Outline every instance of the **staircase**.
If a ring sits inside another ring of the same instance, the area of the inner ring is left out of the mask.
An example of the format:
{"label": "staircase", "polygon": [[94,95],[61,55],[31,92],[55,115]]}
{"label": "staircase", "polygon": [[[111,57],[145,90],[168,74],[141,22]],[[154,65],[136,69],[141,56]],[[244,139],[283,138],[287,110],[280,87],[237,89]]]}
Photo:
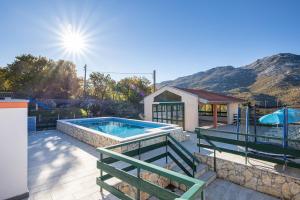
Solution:
{"label": "staircase", "polygon": [[[100,154],[100,159],[97,166],[100,170],[100,176],[97,180],[98,185],[121,199],[160,199],[171,200],[169,199],[191,200],[196,198],[204,199],[204,188],[216,179],[216,173],[208,170],[208,166],[202,163],[189,151],[180,143],[168,133],[161,134],[123,143],[104,148],[97,149]],[[119,147],[127,147],[125,152],[117,153],[112,149],[122,149]],[[118,183],[112,180],[115,179],[119,179]],[[112,181],[111,183],[105,181]]]}
{"label": "staircase", "polygon": [[[196,172],[194,176],[194,178],[198,179],[205,182],[206,186],[206,187],[214,181],[217,177],[216,172],[209,170],[208,166],[207,165],[202,163],[198,163],[196,168]],[[185,174],[185,172],[178,167],[176,163],[172,162],[166,167],[169,169],[176,172],[183,174]],[[185,188],[181,188],[176,182],[172,181],[171,184],[175,187],[185,191]],[[184,167],[188,168],[188,167],[185,163],[184,166]],[[184,163],[182,160],[178,160],[182,163]]]}

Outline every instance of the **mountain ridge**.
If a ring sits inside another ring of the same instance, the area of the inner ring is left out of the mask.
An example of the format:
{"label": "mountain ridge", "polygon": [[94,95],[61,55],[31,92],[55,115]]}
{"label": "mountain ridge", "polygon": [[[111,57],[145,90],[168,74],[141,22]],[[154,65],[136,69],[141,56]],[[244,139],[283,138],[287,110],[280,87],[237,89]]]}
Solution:
{"label": "mountain ridge", "polygon": [[157,85],[160,87],[167,85],[187,88],[200,89],[205,89],[211,91],[227,94],[248,100],[257,104],[264,104],[266,103],[271,106],[279,102],[282,104],[300,104],[300,55],[289,53],[280,53],[277,54],[261,58],[249,64],[238,67],[235,67],[230,65],[214,67],[208,70],[202,71],[189,75],[180,77],[173,80],[165,81]]}

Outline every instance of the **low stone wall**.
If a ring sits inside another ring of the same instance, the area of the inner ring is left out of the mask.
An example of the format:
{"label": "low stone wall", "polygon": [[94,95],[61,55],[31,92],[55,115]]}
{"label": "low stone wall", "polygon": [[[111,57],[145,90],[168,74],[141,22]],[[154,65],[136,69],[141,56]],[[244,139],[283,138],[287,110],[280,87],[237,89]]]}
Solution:
{"label": "low stone wall", "polygon": [[[104,147],[120,143],[121,141],[108,137],[104,135],[89,131],[86,129],[82,129],[63,122],[61,121],[57,121],[57,130],[67,134],[78,139],[79,140],[88,144],[94,147]],[[176,140],[180,142],[184,141],[188,139],[188,137],[181,127],[176,127],[173,129],[166,130],[163,132],[169,132]],[[165,137],[160,137],[154,139],[141,142],[141,147],[142,147],[157,143],[165,140]],[[136,143],[121,148],[123,149],[121,149],[116,150],[120,152],[131,150],[138,148],[138,144]]]}
{"label": "low stone wall", "polygon": [[103,147],[112,145],[120,143],[119,141],[105,136],[100,134],[96,134],[88,131],[87,130],[78,128],[74,126],[69,125],[59,121],[57,121],[57,130],[67,134],[78,139],[79,140],[88,144],[94,147]]}
{"label": "low stone wall", "polygon": [[[145,172],[141,172],[141,178],[155,184],[155,185],[159,186],[163,188],[167,187],[170,183],[170,181],[169,179],[159,175],[149,172],[143,171]],[[137,191],[135,187],[132,186],[125,182],[120,182],[115,186],[116,188],[134,199],[135,199],[137,195]],[[146,200],[149,199],[150,195],[146,193],[141,191],[140,195],[140,199],[142,200]]]}
{"label": "low stone wall", "polygon": [[[228,180],[232,182],[246,187],[263,193],[269,194],[276,197],[289,200],[300,200],[300,179],[283,174],[264,169],[260,169],[254,166],[250,166],[243,164],[234,162],[227,160],[216,158],[216,162],[217,176],[222,179]],[[213,157],[196,153],[195,154],[201,161],[209,166],[210,170],[214,169]]]}

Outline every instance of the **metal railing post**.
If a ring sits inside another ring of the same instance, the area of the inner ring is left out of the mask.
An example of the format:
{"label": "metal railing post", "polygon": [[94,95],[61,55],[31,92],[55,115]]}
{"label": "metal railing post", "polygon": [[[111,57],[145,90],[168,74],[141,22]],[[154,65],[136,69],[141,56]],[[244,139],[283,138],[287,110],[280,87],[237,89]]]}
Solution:
{"label": "metal railing post", "polygon": [[[139,141],[138,144],[138,159],[141,160],[141,150],[140,152],[141,145],[141,141]],[[136,199],[139,200],[140,200],[140,189],[137,188],[137,195]],[[137,167],[137,176],[139,180],[140,178],[140,167]]]}
{"label": "metal railing post", "polygon": [[246,112],[246,119],[245,130],[246,128],[245,133],[246,133],[245,140],[245,144],[246,142],[245,147],[245,164],[247,164],[248,160],[248,155],[247,157],[248,151],[248,142],[249,126],[249,105],[247,105]]}
{"label": "metal railing post", "polygon": [[216,168],[216,149],[214,147],[214,171],[216,172],[217,171]]}
{"label": "metal railing post", "polygon": [[[137,188],[137,195],[136,199],[139,200],[140,200],[140,189]],[[139,180],[140,178],[140,167],[138,167],[137,170],[137,176]]]}
{"label": "metal railing post", "polygon": [[257,122],[256,109],[256,105],[254,105],[254,110],[253,108],[254,112],[254,133],[255,137],[254,135],[254,141],[257,142]]}
{"label": "metal railing post", "polygon": [[138,144],[138,158],[140,161],[141,157],[141,149],[140,151],[141,145],[141,141],[139,141]]}
{"label": "metal railing post", "polygon": [[241,116],[241,109],[242,108],[238,107],[237,120],[237,140],[239,140],[240,126],[241,120],[240,122]]}
{"label": "metal railing post", "polygon": [[[288,109],[289,108],[285,107],[283,109],[283,147],[285,150],[288,146]],[[285,164],[283,166],[283,170],[285,170],[286,166],[287,158],[286,154],[284,152],[284,162]]]}
{"label": "metal railing post", "polygon": [[[198,149],[200,154],[201,149],[200,144],[201,144],[201,140],[199,134],[200,136],[200,130],[199,128],[197,133],[198,141],[198,145],[199,143]],[[198,138],[198,136],[199,136],[199,137]]]}
{"label": "metal railing post", "polygon": [[165,138],[166,142],[166,147],[165,148],[166,156],[166,160],[165,160],[167,165],[168,161],[168,136],[167,134]]}
{"label": "metal railing post", "polygon": [[195,164],[195,157],[193,155],[193,177],[195,177],[195,169],[196,171]]}
{"label": "metal railing post", "polygon": [[[103,172],[102,167],[100,170],[100,178],[102,181]],[[100,162],[104,161],[103,160],[103,153],[100,153]],[[100,185],[100,192],[103,193],[103,189]]]}

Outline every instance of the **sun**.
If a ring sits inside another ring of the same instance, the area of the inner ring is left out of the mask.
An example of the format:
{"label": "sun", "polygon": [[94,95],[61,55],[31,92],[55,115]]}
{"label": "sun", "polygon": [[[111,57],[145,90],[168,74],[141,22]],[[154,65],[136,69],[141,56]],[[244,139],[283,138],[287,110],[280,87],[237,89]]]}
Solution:
{"label": "sun", "polygon": [[79,55],[84,53],[87,49],[87,40],[85,35],[79,30],[75,30],[77,29],[70,24],[69,24],[61,31],[60,38],[60,43],[65,52],[72,55]]}

